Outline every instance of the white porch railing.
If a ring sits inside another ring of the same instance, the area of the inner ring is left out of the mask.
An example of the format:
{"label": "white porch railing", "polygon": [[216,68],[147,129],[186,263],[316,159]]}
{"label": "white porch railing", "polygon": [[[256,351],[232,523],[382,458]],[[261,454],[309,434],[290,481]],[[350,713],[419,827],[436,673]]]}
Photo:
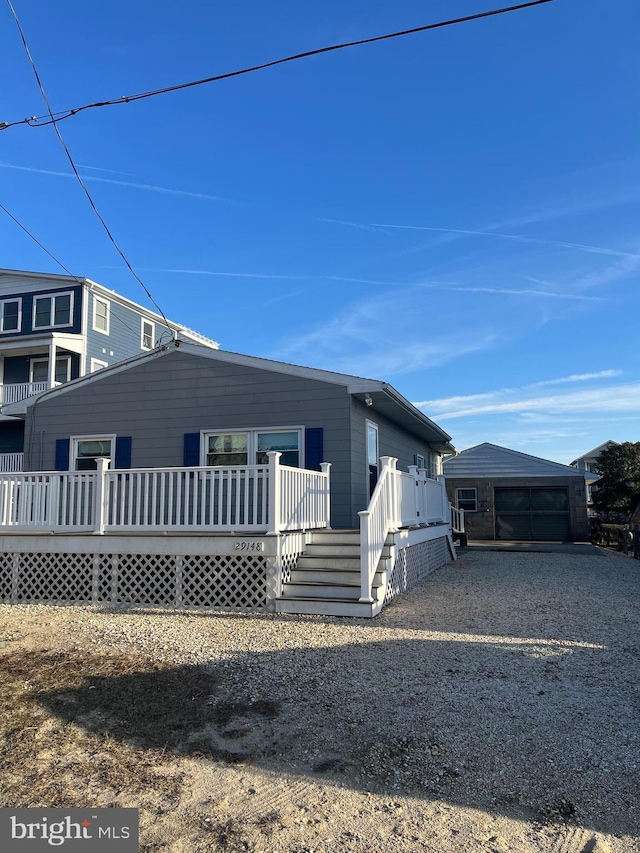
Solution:
{"label": "white porch railing", "polygon": [[464,510],[458,508],[451,505],[451,522],[452,530],[457,533],[465,533]]}
{"label": "white porch railing", "polygon": [[49,386],[48,382],[42,382],[13,383],[0,385],[0,405],[6,405],[24,400],[29,397],[47,390]]}
{"label": "white porch railing", "polygon": [[283,531],[329,527],[329,463],[324,463],[322,473],[279,465],[280,453],[270,451],[268,465],[243,467],[136,469],[108,469],[109,459],[97,459],[98,469],[94,472],[52,472],[0,475],[0,530],[7,527],[13,532],[46,530],[108,532],[138,532],[188,531],[265,533],[274,535]]}
{"label": "white porch railing", "polygon": [[24,455],[21,451],[20,453],[0,453],[0,473],[4,473],[21,472],[23,469],[23,463]]}
{"label": "white porch railing", "polygon": [[434,480],[427,477],[427,471],[410,465],[409,474],[396,470],[397,459],[393,457],[381,457],[382,469],[367,510],[359,512],[361,539],[361,592],[360,601],[372,602],[372,584],[388,534],[400,528],[437,522],[451,524],[451,516],[443,477]]}

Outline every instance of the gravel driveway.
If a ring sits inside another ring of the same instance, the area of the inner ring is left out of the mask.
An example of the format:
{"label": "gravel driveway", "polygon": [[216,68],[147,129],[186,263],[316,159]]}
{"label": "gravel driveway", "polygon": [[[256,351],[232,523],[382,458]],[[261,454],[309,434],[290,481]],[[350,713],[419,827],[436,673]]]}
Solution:
{"label": "gravel driveway", "polygon": [[[8,640],[0,660],[33,659],[62,650],[76,668],[83,654],[110,661],[109,673],[82,679],[71,688],[35,690],[51,740],[44,759],[55,752],[55,740],[70,723],[94,738],[77,749],[105,752],[116,741],[139,756],[152,755],[157,772],[180,780],[171,794],[135,793],[124,784],[101,789],[90,776],[81,781],[93,805],[140,805],[142,849],[181,852],[206,850],[323,851],[553,851],[557,853],[632,853],[640,835],[638,787],[639,701],[639,562],[606,552],[580,555],[467,551],[371,620],[311,617],[183,613],[142,610],[106,611],[91,607],[0,606],[0,635]],[[3,804],[26,805],[13,790],[6,776]],[[46,772],[67,773],[58,758]],[[51,804],[51,794],[38,801],[36,780],[32,803]],[[118,659],[130,662],[118,671]]]}

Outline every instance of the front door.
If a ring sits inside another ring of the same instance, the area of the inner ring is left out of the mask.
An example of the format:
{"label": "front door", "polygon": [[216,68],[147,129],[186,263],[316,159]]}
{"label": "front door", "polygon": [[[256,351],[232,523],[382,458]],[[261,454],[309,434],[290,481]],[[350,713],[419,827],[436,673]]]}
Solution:
{"label": "front door", "polygon": [[379,469],[378,427],[375,423],[368,421],[366,423],[367,449],[367,458],[369,477],[369,497],[371,497],[378,481]]}

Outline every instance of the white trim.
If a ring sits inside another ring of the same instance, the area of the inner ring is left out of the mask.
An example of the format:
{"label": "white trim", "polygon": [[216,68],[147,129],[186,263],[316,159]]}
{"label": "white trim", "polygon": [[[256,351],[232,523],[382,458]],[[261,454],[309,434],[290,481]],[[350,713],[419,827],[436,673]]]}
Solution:
{"label": "white trim", "polygon": [[[154,349],[155,345],[155,323],[151,320],[141,316],[141,335],[140,340],[141,348],[145,351],[149,351]],[[144,340],[145,336],[145,329],[144,331],[145,323],[151,327],[151,346],[145,346]]]}
{"label": "white trim", "polygon": [[[470,509],[463,507],[465,513],[470,512],[478,512],[478,507],[477,488],[473,487],[460,487],[456,489],[456,508],[461,509],[459,502],[460,498],[459,495],[461,491],[474,491],[474,508]],[[463,501],[467,501],[471,500],[470,498],[464,499],[463,497]]]}
{"label": "white trim", "polygon": [[91,356],[90,363],[90,373],[94,373],[109,366],[108,362],[92,357]]}
{"label": "white trim", "polygon": [[[16,296],[12,297],[10,296],[0,300],[0,334],[6,335],[7,334],[19,334],[22,330],[22,296]],[[18,302],[18,323],[16,329],[4,329],[4,304],[13,302]]]}
{"label": "white trim", "polygon": [[[93,294],[92,317],[92,330],[100,333],[108,337],[110,333],[111,302],[103,297]],[[98,302],[102,303],[106,308],[106,330],[98,327],[96,323],[97,313],[97,306]]]}
{"label": "white trim", "polygon": [[[32,331],[37,332],[47,329],[55,329],[72,327],[74,322],[74,299],[75,293],[71,291],[54,291],[44,294],[37,294],[33,297],[32,320]],[[50,312],[49,317],[50,321],[55,319],[55,299],[61,297],[69,296],[70,300],[70,305],[69,322],[62,324],[49,323],[48,325],[36,326],[36,308],[38,300],[50,299]]]}
{"label": "white trim", "polygon": [[298,452],[298,467],[302,469],[305,467],[305,427],[300,425],[292,426],[265,426],[228,429],[224,428],[200,430],[200,451],[199,464],[203,467],[212,467],[207,465],[206,459],[208,452],[207,437],[213,435],[221,435],[242,434],[247,435],[247,465],[256,465],[255,459],[257,452],[257,435],[265,433],[288,433],[297,432],[299,437]]}
{"label": "white trim", "polygon": [[76,464],[77,444],[81,441],[105,441],[107,440],[111,442],[111,463],[113,467],[115,456],[115,452],[116,434],[95,434],[91,435],[70,436],[69,459],[69,471],[76,471],[75,462]]}

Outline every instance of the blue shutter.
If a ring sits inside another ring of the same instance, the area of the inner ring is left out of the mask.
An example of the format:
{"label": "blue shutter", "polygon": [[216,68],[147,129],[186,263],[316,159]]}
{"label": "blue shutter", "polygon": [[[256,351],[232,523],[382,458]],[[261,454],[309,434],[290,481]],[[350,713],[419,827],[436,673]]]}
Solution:
{"label": "blue shutter", "polygon": [[320,470],[320,463],[324,461],[323,456],[323,428],[307,428],[305,431],[305,468],[311,470]]}
{"label": "blue shutter", "polygon": [[200,433],[186,433],[184,436],[184,452],[183,463],[185,467],[194,467],[200,465]]}
{"label": "blue shutter", "polygon": [[56,439],[55,464],[55,471],[69,471],[70,451],[70,438],[65,439]]}
{"label": "blue shutter", "polygon": [[132,441],[131,437],[121,437],[116,437],[115,451],[114,468],[119,469],[131,469],[131,453]]}

